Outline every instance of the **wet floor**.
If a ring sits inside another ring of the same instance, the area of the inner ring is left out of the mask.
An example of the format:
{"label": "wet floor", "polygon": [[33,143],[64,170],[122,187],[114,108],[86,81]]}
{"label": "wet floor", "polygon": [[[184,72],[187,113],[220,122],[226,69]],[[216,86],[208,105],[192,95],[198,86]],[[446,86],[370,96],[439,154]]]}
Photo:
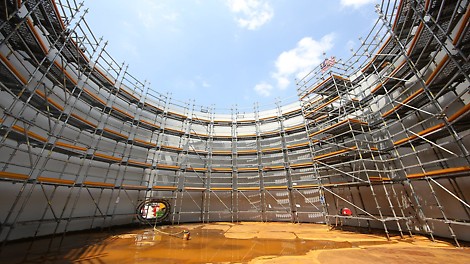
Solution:
{"label": "wet floor", "polygon": [[[108,232],[95,232],[68,234],[64,237],[48,238],[9,244],[5,246],[0,254],[1,263],[110,263],[247,263],[257,258],[272,260],[276,257],[305,256],[308,252],[347,249],[362,249],[372,246],[394,245],[399,242],[390,242],[380,236],[357,234],[345,232],[329,231],[325,226],[306,224],[302,225],[275,223],[244,223],[240,224],[222,223],[213,224],[195,224],[179,226],[160,226],[156,229],[152,228],[128,229],[115,230],[112,234]],[[184,240],[185,230],[189,231],[189,240]],[[419,248],[413,254],[419,253]],[[289,261],[284,263],[298,263]]]}

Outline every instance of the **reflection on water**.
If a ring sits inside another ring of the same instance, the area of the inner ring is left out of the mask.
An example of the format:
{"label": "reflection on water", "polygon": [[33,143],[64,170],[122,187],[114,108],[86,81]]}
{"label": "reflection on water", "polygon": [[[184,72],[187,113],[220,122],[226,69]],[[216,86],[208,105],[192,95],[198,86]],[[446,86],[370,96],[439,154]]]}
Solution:
{"label": "reflection on water", "polygon": [[[243,239],[229,239],[224,237],[222,231],[218,230],[210,230],[198,228],[191,231],[192,240],[186,241],[179,236],[170,236],[151,231],[145,231],[141,234],[137,235],[134,240],[135,248],[135,255],[134,261],[138,262],[145,261],[165,261],[165,263],[200,262],[245,262],[257,256],[272,255],[300,255],[305,253],[314,248],[327,248],[350,247],[352,245],[342,243],[342,245],[328,241],[306,241],[298,239],[293,240]],[[122,251],[129,247],[129,242],[113,244],[115,250]],[[178,230],[171,230],[174,232]]]}
{"label": "reflection on water", "polygon": [[[6,246],[0,254],[0,260],[8,260],[8,263],[35,263],[52,262],[61,263],[87,261],[126,263],[196,263],[219,262],[247,262],[256,257],[271,255],[275,256],[290,255],[305,255],[309,250],[322,249],[350,248],[371,242],[354,242],[322,240],[282,239],[282,231],[277,232],[281,235],[280,239],[241,239],[225,238],[224,231],[217,229],[208,229],[201,225],[194,225],[190,231],[190,240],[183,240],[183,228],[178,226],[153,228],[130,230],[125,230],[118,234],[112,234],[101,232],[93,232],[74,234],[68,234],[65,238],[45,239],[29,242],[13,243]],[[373,243],[388,243],[385,240]]]}

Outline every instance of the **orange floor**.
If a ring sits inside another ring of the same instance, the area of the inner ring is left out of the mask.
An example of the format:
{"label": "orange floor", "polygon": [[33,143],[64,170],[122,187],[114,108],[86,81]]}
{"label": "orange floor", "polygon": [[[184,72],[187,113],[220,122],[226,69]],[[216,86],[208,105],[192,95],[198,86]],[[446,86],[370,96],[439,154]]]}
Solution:
{"label": "orange floor", "polygon": [[[267,223],[243,223],[238,224],[228,223],[194,224],[167,227],[162,225],[156,228],[122,229],[109,232],[84,232],[32,241],[25,241],[7,244],[0,253],[0,263],[68,263],[72,262],[85,263],[383,263],[470,263],[470,248],[457,248],[448,242],[440,241],[433,242],[424,237],[418,236],[402,238],[393,236],[390,242],[381,234],[363,234],[337,230],[329,230],[327,226],[315,224]],[[189,231],[189,240],[183,239],[183,230]]]}

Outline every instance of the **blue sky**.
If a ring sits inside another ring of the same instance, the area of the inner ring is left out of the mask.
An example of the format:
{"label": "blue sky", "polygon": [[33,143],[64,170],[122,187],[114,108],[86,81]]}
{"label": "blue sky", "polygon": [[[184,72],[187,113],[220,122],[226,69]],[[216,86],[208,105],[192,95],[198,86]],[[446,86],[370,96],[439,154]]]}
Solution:
{"label": "blue sky", "polygon": [[295,78],[300,77],[317,65],[326,57],[334,56],[345,59],[349,58],[351,54],[350,48],[358,48],[359,37],[367,34],[376,19],[374,8],[377,0],[333,0],[329,1],[311,0],[139,0],[92,1],[85,1],[85,7],[89,9],[86,19],[95,35],[101,36],[108,41],[107,49],[114,59],[129,65],[128,72],[141,81],[147,80],[152,88],[162,93],[170,92],[173,99],[187,101],[194,99],[196,104],[206,106],[213,105],[217,108],[229,108],[235,105],[240,109],[252,109],[255,101],[261,105],[272,104],[278,97],[285,103],[294,101],[297,95],[296,91]]}

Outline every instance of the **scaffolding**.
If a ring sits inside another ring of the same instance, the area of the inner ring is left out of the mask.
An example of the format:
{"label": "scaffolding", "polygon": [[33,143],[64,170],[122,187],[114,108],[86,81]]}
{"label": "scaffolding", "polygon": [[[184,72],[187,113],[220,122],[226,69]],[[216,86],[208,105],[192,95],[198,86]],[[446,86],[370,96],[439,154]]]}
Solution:
{"label": "scaffolding", "polygon": [[[74,1],[9,1],[2,3],[0,35],[0,167],[0,242],[47,235],[63,236],[70,231],[139,223],[136,210],[141,202],[154,198],[167,200],[171,207],[167,223],[227,221],[275,221],[323,223],[383,229],[386,236],[392,231],[404,236],[418,233],[453,238],[457,246],[461,240],[469,240],[470,208],[465,190],[470,172],[469,137],[469,25],[470,9],[467,1],[384,1],[377,6],[378,20],[348,61],[338,60],[328,71],[317,67],[297,83],[298,99],[292,102],[279,101],[265,109],[256,104],[248,112],[235,106],[226,111],[176,100],[151,88],[149,83],[139,81],[128,72],[128,66],[115,61],[106,50],[107,43],[94,35],[85,20],[86,8]],[[346,215],[341,213],[342,208],[351,208],[352,214]]]}
{"label": "scaffolding", "polygon": [[[468,29],[469,9],[467,1],[457,1],[453,4],[428,1],[400,1],[395,9],[392,4],[377,6],[379,20],[349,61],[337,63],[330,71],[324,72],[318,67],[298,82],[298,90],[312,147],[313,159],[317,167],[315,174],[319,182],[314,188],[324,193],[327,204],[326,221],[351,225],[382,228],[388,236],[388,230],[397,230],[402,235],[417,232],[428,234],[432,239],[434,235],[450,237],[459,245],[459,239],[468,240],[464,234],[468,230],[469,206],[460,185],[467,181],[470,171],[469,162],[468,113],[470,109],[468,47]],[[342,207],[352,208],[352,215],[340,214]]]}

